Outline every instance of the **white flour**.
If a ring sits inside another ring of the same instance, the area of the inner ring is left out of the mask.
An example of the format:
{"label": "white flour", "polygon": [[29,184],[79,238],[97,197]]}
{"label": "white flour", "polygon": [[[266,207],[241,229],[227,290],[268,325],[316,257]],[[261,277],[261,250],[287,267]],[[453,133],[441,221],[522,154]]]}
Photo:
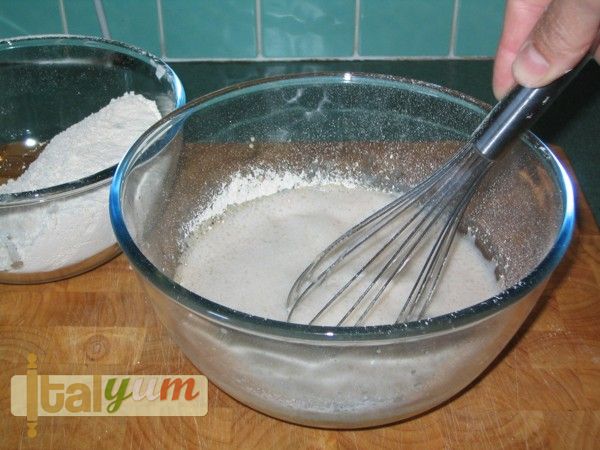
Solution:
{"label": "white flour", "polygon": [[309,181],[306,173],[302,172],[298,174],[287,172],[281,173],[270,170],[254,169],[251,173],[244,175],[238,173],[227,182],[223,184],[221,191],[212,201],[211,205],[200,213],[191,221],[185,225],[185,237],[187,237],[197,229],[204,222],[221,214],[230,206],[238,205],[288,189],[320,185],[335,184],[349,188],[357,188],[357,183],[350,179],[342,177],[334,173],[324,174],[320,173]]}
{"label": "white flour", "polygon": [[[279,187],[285,189],[279,192],[271,174],[247,184],[241,179],[235,180],[214,202],[212,208],[198,217],[205,219],[218,212],[220,217],[197,227],[187,240],[188,248],[182,259],[175,278],[186,288],[226,306],[255,315],[280,320],[286,320],[285,299],[295,279],[320,251],[336,238],[367,215],[391,201],[395,195],[355,187],[332,185],[313,187],[301,187],[303,178],[286,175],[281,177]],[[436,316],[463,308],[494,295],[500,290],[494,274],[494,264],[485,260],[470,238],[460,237],[453,247],[446,270],[427,316]],[[414,258],[400,277],[385,291],[381,303],[369,317],[367,324],[382,324],[394,322],[402,306],[401,300],[407,297],[427,254],[423,254]],[[319,309],[300,308],[293,320],[304,323]],[[346,265],[343,280],[356,269]]]}
{"label": "white flour", "polygon": [[[115,244],[108,214],[108,185],[104,184],[88,192],[31,206],[3,209],[0,215],[0,271],[21,272],[29,273],[51,271],[77,263]],[[34,190],[53,186],[85,177],[116,164],[141,134],[162,116],[154,103],[140,95],[129,93],[114,99],[105,107],[55,136],[21,176],[0,186],[0,194]]]}

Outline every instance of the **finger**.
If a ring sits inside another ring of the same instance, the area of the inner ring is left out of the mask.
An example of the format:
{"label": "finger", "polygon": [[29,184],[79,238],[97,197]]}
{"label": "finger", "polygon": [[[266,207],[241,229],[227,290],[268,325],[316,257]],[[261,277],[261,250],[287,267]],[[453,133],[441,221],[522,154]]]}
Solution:
{"label": "finger", "polygon": [[513,65],[513,75],[516,81],[527,87],[538,87],[547,84],[574,67],[589,49],[598,33],[600,25],[600,0],[553,0],[534,29],[530,37],[521,49]]}
{"label": "finger", "polygon": [[512,72],[512,65],[520,49],[551,0],[508,0],[506,7],[504,25],[495,60],[493,76],[493,88],[495,96],[499,99],[505,95],[506,93],[515,83]]}

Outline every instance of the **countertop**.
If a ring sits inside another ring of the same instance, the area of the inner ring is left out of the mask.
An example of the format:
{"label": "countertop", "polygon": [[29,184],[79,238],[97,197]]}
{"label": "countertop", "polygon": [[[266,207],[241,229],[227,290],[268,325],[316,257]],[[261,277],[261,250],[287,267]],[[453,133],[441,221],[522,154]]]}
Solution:
{"label": "countertop", "polygon": [[28,438],[26,418],[10,415],[10,384],[12,375],[26,374],[28,353],[36,353],[38,374],[198,374],[196,370],[172,341],[147,302],[132,270],[123,255],[88,273],[61,282],[24,286],[0,285],[0,444],[1,448],[104,448],[108,449],[193,448],[317,449],[396,448],[597,448],[600,435],[600,231],[584,198],[580,194],[576,232],[568,253],[550,280],[537,307],[514,339],[485,373],[455,398],[418,417],[388,426],[352,431],[334,431],[308,428],[285,423],[256,412],[209,384],[207,416],[201,417],[38,417],[38,437]]}

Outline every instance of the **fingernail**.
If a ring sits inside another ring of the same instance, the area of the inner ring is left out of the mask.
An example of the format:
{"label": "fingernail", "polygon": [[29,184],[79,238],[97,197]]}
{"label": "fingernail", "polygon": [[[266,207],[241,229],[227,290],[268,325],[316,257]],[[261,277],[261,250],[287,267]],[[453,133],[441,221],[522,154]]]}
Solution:
{"label": "fingernail", "polygon": [[528,87],[536,87],[542,82],[543,82],[549,71],[550,65],[544,57],[535,47],[531,42],[528,42],[520,51],[513,65],[513,74],[516,80],[521,84]]}
{"label": "fingernail", "polygon": [[510,90],[510,86],[506,87],[502,86],[503,87],[495,86],[493,88],[494,97],[495,96],[497,100],[501,100],[508,92]]}

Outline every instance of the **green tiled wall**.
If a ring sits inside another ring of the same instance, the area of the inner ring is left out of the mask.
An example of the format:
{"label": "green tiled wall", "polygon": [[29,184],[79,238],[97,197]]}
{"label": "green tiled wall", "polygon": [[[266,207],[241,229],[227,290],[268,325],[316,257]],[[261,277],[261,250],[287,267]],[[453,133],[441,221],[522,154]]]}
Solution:
{"label": "green tiled wall", "polygon": [[[505,0],[98,0],[0,0],[0,38],[30,34],[61,33],[84,34],[102,36],[103,29],[108,33],[107,37],[132,43],[171,60],[186,59],[303,59],[320,58],[367,59],[415,57],[488,57],[494,54],[500,34]],[[104,12],[98,18],[95,2]]]}
{"label": "green tiled wall", "polygon": [[157,9],[157,2],[149,0],[102,0],[110,33],[112,38],[139,46],[153,53],[157,54],[161,53],[159,33],[159,25]]}
{"label": "green tiled wall", "polygon": [[64,4],[66,20],[68,25],[67,31],[72,34],[87,35],[92,35],[101,36],[101,31],[93,1],[69,0],[63,0]]}
{"label": "green tiled wall", "polygon": [[355,21],[355,0],[262,0],[262,10],[263,52],[266,57],[305,57],[352,56]]}
{"label": "green tiled wall", "polygon": [[452,26],[454,0],[366,0],[361,3],[360,18],[360,42],[359,53],[368,56],[393,56],[397,55],[412,56],[448,56]]}
{"label": "green tiled wall", "polygon": [[255,0],[163,0],[163,18],[166,52],[170,57],[179,58],[252,58],[256,56],[256,31]]}
{"label": "green tiled wall", "polygon": [[[0,0],[0,37],[8,37],[21,35],[34,34],[62,33],[63,29],[60,14],[59,5],[56,1],[40,0],[17,1],[11,0]],[[33,15],[32,11],[37,11]]]}
{"label": "green tiled wall", "polygon": [[460,12],[457,27],[456,54],[461,55],[489,55],[494,54],[501,31],[503,18],[504,0],[460,0]]}

